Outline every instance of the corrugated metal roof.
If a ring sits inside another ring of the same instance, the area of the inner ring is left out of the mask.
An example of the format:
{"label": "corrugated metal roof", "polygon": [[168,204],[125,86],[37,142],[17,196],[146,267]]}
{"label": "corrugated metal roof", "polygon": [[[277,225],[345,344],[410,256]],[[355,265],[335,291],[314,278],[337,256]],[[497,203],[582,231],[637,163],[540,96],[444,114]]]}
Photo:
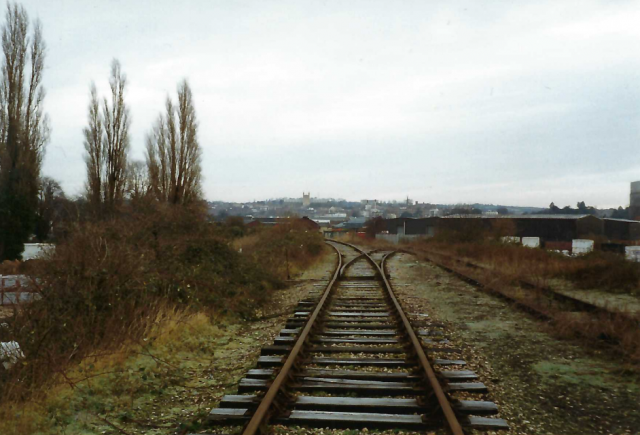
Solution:
{"label": "corrugated metal roof", "polygon": [[632,223],[640,223],[640,221],[634,220],[625,219],[611,218],[603,218],[604,220],[613,221],[623,222]]}

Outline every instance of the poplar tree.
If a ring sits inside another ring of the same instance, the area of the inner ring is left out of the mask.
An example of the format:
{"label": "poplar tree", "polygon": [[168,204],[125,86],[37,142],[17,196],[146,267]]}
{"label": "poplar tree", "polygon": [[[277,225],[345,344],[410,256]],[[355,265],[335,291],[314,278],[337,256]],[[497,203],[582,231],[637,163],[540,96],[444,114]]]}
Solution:
{"label": "poplar tree", "polygon": [[110,101],[105,97],[100,103],[95,85],[91,85],[88,113],[88,126],[84,130],[85,161],[87,166],[87,197],[95,213],[99,215],[108,214],[114,211],[122,202],[124,196],[127,178],[127,163],[130,140],[129,139],[130,113],[124,99],[126,87],[126,75],[122,73],[120,63],[114,59],[111,66],[110,86],[111,96]]}
{"label": "poplar tree", "polygon": [[156,123],[147,138],[147,162],[150,187],[152,191],[159,200],[175,204],[183,204],[197,200],[201,197],[201,150],[197,136],[198,125],[193,102],[193,96],[187,81],[183,80],[177,87],[178,99],[176,106],[168,96],[165,105],[165,114],[160,114]]}
{"label": "poplar tree", "polygon": [[37,19],[30,28],[28,14],[22,6],[15,3],[8,3],[5,16],[6,20],[2,29],[2,69],[0,75],[0,260],[20,258],[24,245],[34,229],[38,202],[40,172],[46,144],[49,137],[49,124],[47,116],[43,112],[44,89],[41,84],[46,48],[40,23]]}

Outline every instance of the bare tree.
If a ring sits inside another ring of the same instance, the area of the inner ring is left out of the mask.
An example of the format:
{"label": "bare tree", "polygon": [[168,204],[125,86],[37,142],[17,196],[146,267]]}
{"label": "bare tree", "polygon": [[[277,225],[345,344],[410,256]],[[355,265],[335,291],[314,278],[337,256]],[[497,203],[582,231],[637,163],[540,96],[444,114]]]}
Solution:
{"label": "bare tree", "polygon": [[2,29],[2,68],[0,78],[0,260],[18,258],[23,250],[23,244],[34,229],[38,199],[40,171],[46,143],[49,137],[49,124],[47,116],[43,112],[43,103],[45,92],[41,84],[46,47],[42,34],[41,23],[36,20],[33,25],[33,32],[29,34],[29,18],[24,8],[14,3],[8,3],[5,16],[6,21]]}
{"label": "bare tree", "polygon": [[158,119],[147,139],[147,163],[151,189],[158,199],[175,204],[183,204],[199,199],[201,195],[200,187],[201,175],[201,151],[197,137],[197,122],[192,93],[187,81],[183,80],[177,87],[178,101],[177,108],[167,96],[165,115],[160,114]]}
{"label": "bare tree", "polygon": [[126,76],[122,73],[120,63],[114,59],[111,66],[110,88],[111,92],[111,103],[105,97],[100,105],[95,85],[91,86],[91,98],[89,106],[89,125],[84,130],[84,145],[87,153],[85,159],[87,166],[87,194],[95,212],[111,212],[122,202],[126,188],[127,162],[129,146],[129,137],[128,132],[130,124],[129,110],[124,100],[126,85]]}
{"label": "bare tree", "polygon": [[126,77],[121,71],[120,64],[116,59],[112,62],[110,83],[111,95],[111,107],[105,97],[103,101],[103,112],[105,132],[105,140],[104,144],[106,157],[105,162],[106,174],[105,201],[108,207],[113,207],[122,201],[124,193],[126,177],[127,157],[129,146],[129,140],[128,131],[130,123],[129,116],[129,110],[124,101],[124,93],[126,85]]}
{"label": "bare tree", "polygon": [[84,144],[87,153],[85,157],[87,168],[87,198],[93,210],[97,213],[101,208],[104,196],[103,191],[104,150],[103,143],[103,131],[102,118],[100,112],[100,105],[95,84],[91,85],[91,98],[89,106],[89,126],[83,130],[85,139]]}
{"label": "bare tree", "polygon": [[65,195],[59,183],[50,177],[43,177],[40,181],[40,189],[38,197],[38,203],[37,218],[34,233],[39,241],[44,241],[48,239],[52,230],[56,216],[56,202],[60,200],[66,200]]}
{"label": "bare tree", "polygon": [[150,191],[148,171],[147,165],[141,161],[131,161],[127,166],[127,188],[126,186],[127,195],[132,201],[136,201],[145,198]]}

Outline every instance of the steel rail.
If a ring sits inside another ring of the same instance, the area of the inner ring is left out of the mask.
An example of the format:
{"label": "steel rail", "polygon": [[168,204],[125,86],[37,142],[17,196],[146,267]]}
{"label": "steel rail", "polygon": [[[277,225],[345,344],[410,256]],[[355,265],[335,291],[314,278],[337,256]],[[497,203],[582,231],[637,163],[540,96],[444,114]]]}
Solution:
{"label": "steel rail", "polygon": [[385,265],[385,261],[393,252],[384,256],[379,266],[376,262],[367,255],[370,260],[379,270],[388,293],[393,302],[411,340],[419,360],[424,370],[428,380],[437,398],[450,430],[453,435],[464,435],[464,432],[427,358],[421,344],[392,289],[384,270]]}
{"label": "steel rail", "polygon": [[259,433],[261,426],[265,423],[272,405],[277,395],[287,380],[290,372],[307,338],[333,287],[339,276],[342,265],[342,256],[336,247],[327,243],[334,248],[338,256],[338,263],[332,279],[328,285],[323,295],[309,319],[288,356],[280,371],[261,400],[260,404],[242,432],[243,435],[252,435]]}
{"label": "steel rail", "polygon": [[371,262],[378,271],[385,285],[387,292],[395,307],[398,314],[413,345],[414,349],[430,385],[434,393],[441,408],[450,431],[454,435],[464,435],[464,432],[440,384],[419,340],[394,293],[383,269],[385,260],[390,254],[385,255],[379,265],[365,252],[361,249],[349,243],[334,241],[334,242],[348,246],[364,254],[367,259]]}
{"label": "steel rail", "polygon": [[342,277],[347,269],[356,262],[364,256],[365,255],[361,253],[361,254],[347,262],[341,268],[339,276],[341,276]]}

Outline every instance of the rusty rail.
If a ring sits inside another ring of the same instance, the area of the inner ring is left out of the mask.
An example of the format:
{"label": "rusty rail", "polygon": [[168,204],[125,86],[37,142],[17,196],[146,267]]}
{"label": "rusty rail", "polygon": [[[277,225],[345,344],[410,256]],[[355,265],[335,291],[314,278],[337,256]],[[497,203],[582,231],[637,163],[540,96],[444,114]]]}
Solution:
{"label": "rusty rail", "polygon": [[416,335],[397,298],[388,280],[384,269],[385,265],[385,261],[393,252],[384,256],[379,266],[371,259],[370,259],[379,269],[387,291],[395,306],[397,311],[400,316],[413,345],[421,365],[438,401],[446,420],[450,430],[453,435],[464,435],[464,432],[431,366],[419,340]]}
{"label": "rusty rail", "polygon": [[282,368],[265,394],[252,417],[245,427],[242,433],[244,435],[253,435],[260,432],[262,425],[268,421],[269,414],[276,397],[288,379],[292,368],[308,337],[310,332],[330,293],[339,275],[342,268],[342,256],[335,246],[329,245],[334,248],[338,256],[337,266],[333,276],[323,295],[309,319],[288,356]]}
{"label": "rusty rail", "polygon": [[371,258],[369,254],[356,246],[345,242],[337,241],[332,242],[348,246],[362,253],[375,267],[382,278],[383,282],[388,293],[411,341],[419,361],[424,371],[426,377],[436,397],[439,405],[443,413],[448,426],[449,431],[454,435],[464,435],[464,432],[442,388],[418,338],[415,333],[411,324],[406,316],[402,307],[395,295],[387,278],[384,268],[384,263],[387,257],[393,253],[385,255],[379,265]]}

